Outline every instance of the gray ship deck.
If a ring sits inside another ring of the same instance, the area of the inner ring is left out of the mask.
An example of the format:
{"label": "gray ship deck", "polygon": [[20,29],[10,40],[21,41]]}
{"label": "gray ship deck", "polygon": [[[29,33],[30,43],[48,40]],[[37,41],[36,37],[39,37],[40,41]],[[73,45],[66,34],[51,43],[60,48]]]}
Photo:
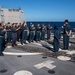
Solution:
{"label": "gray ship deck", "polygon": [[6,48],[4,52],[5,56],[0,57],[0,75],[75,75],[75,50],[74,52],[75,48],[75,44],[74,43],[75,39],[71,39],[70,42],[71,42],[70,45],[69,50],[66,50],[66,51],[62,49],[62,40],[61,43],[61,47],[58,53],[54,53],[50,51],[49,47],[53,48],[52,47],[52,43],[50,42],[42,42],[29,44],[22,46],[19,45],[18,47],[13,47],[15,48],[10,47],[10,46]]}

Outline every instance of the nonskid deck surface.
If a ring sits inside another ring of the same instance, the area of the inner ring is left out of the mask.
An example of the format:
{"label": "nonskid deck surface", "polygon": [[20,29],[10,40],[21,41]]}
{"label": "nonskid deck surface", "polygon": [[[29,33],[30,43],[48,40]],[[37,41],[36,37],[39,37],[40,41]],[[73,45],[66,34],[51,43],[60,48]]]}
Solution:
{"label": "nonskid deck surface", "polygon": [[[75,56],[75,53],[74,48],[75,50],[74,44],[70,43],[72,44],[69,46],[73,46],[74,49],[66,50],[66,51],[61,49],[61,47],[58,53],[54,53],[49,50],[49,47],[53,48],[51,47],[53,47],[52,44],[51,44],[48,42],[43,42],[35,43],[37,42],[29,44],[28,44],[21,46],[19,45],[18,47],[20,48],[14,47],[15,48],[11,47],[7,47],[4,52],[4,54],[5,56],[0,57],[0,75],[53,75],[51,74],[56,75],[75,75],[75,60],[74,62],[75,58],[74,60]],[[61,43],[62,45],[62,42]]]}

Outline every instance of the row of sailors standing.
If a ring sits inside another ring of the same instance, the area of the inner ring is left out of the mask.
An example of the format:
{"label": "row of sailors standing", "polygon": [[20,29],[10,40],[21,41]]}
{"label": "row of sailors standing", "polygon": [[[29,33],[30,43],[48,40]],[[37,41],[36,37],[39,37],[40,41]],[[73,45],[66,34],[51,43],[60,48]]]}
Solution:
{"label": "row of sailors standing", "polygon": [[[9,22],[8,25],[6,27],[2,24],[4,23],[0,23],[0,56],[4,54],[2,52],[4,51],[5,47],[5,34],[7,31],[7,42],[11,42],[12,39],[12,46],[17,46],[16,41],[20,41],[22,43],[20,44],[26,43],[27,38],[28,40],[28,34],[27,36],[29,30],[29,41],[30,43],[34,41],[35,38],[37,40],[35,41],[45,40],[45,33],[47,29],[47,39],[50,39],[50,31],[52,28],[50,25],[50,23],[46,29],[46,27],[43,23],[41,27],[40,24],[37,24],[36,29],[34,25],[34,24],[31,23],[29,29],[25,22],[22,24],[21,23],[18,27],[18,24],[13,23],[11,27],[11,25]],[[71,26],[68,24],[68,20],[65,20],[65,24],[62,26],[63,30],[63,48],[64,50],[68,50],[69,46],[69,38],[72,32]],[[59,50],[60,42],[61,35],[59,30],[57,26],[55,26],[54,29],[54,38],[53,43],[54,49],[53,47],[52,51],[57,52]],[[36,34],[36,38],[35,36]]]}
{"label": "row of sailors standing", "polygon": [[[11,27],[11,25],[9,21],[6,27],[5,27],[7,34],[7,39],[6,37],[7,41],[7,42],[11,42],[12,39],[12,46],[17,46],[16,41],[20,41],[22,45],[25,44],[26,44],[26,40],[29,40],[29,43],[34,42],[34,38],[36,41],[37,42],[41,40],[44,41],[45,39],[45,33],[47,29],[47,39],[50,39],[50,30],[52,27],[51,28],[50,23],[46,29],[46,27],[43,23],[41,27],[40,24],[37,24],[36,28],[34,25],[35,24],[30,23],[30,27],[27,26],[25,22],[22,24],[20,22],[20,25],[13,23]],[[28,34],[29,31],[29,36]]]}

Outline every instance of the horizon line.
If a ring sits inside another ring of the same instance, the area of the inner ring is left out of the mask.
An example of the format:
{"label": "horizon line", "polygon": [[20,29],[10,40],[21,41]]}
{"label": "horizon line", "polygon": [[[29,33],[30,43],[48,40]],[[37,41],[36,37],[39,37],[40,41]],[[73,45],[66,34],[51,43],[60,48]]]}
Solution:
{"label": "horizon line", "polygon": [[[66,20],[62,21],[37,21],[33,20],[35,21],[25,21],[28,22],[64,22]],[[75,21],[68,21],[71,22],[75,22]]]}

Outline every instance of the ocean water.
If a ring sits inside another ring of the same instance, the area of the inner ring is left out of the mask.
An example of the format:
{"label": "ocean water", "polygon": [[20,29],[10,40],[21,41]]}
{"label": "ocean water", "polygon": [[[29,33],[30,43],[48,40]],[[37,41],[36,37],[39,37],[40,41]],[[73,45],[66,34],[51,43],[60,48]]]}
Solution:
{"label": "ocean water", "polygon": [[[64,22],[44,22],[46,21],[41,22],[27,22],[27,25],[30,26],[30,23],[33,23],[36,28],[36,25],[39,23],[41,26],[42,24],[43,23],[47,26],[48,24],[52,24],[51,25],[54,29],[54,26],[58,26],[59,29],[62,30],[62,25],[64,25]],[[73,31],[75,31],[73,29],[75,26],[75,22],[69,22],[69,26],[70,24]]]}

